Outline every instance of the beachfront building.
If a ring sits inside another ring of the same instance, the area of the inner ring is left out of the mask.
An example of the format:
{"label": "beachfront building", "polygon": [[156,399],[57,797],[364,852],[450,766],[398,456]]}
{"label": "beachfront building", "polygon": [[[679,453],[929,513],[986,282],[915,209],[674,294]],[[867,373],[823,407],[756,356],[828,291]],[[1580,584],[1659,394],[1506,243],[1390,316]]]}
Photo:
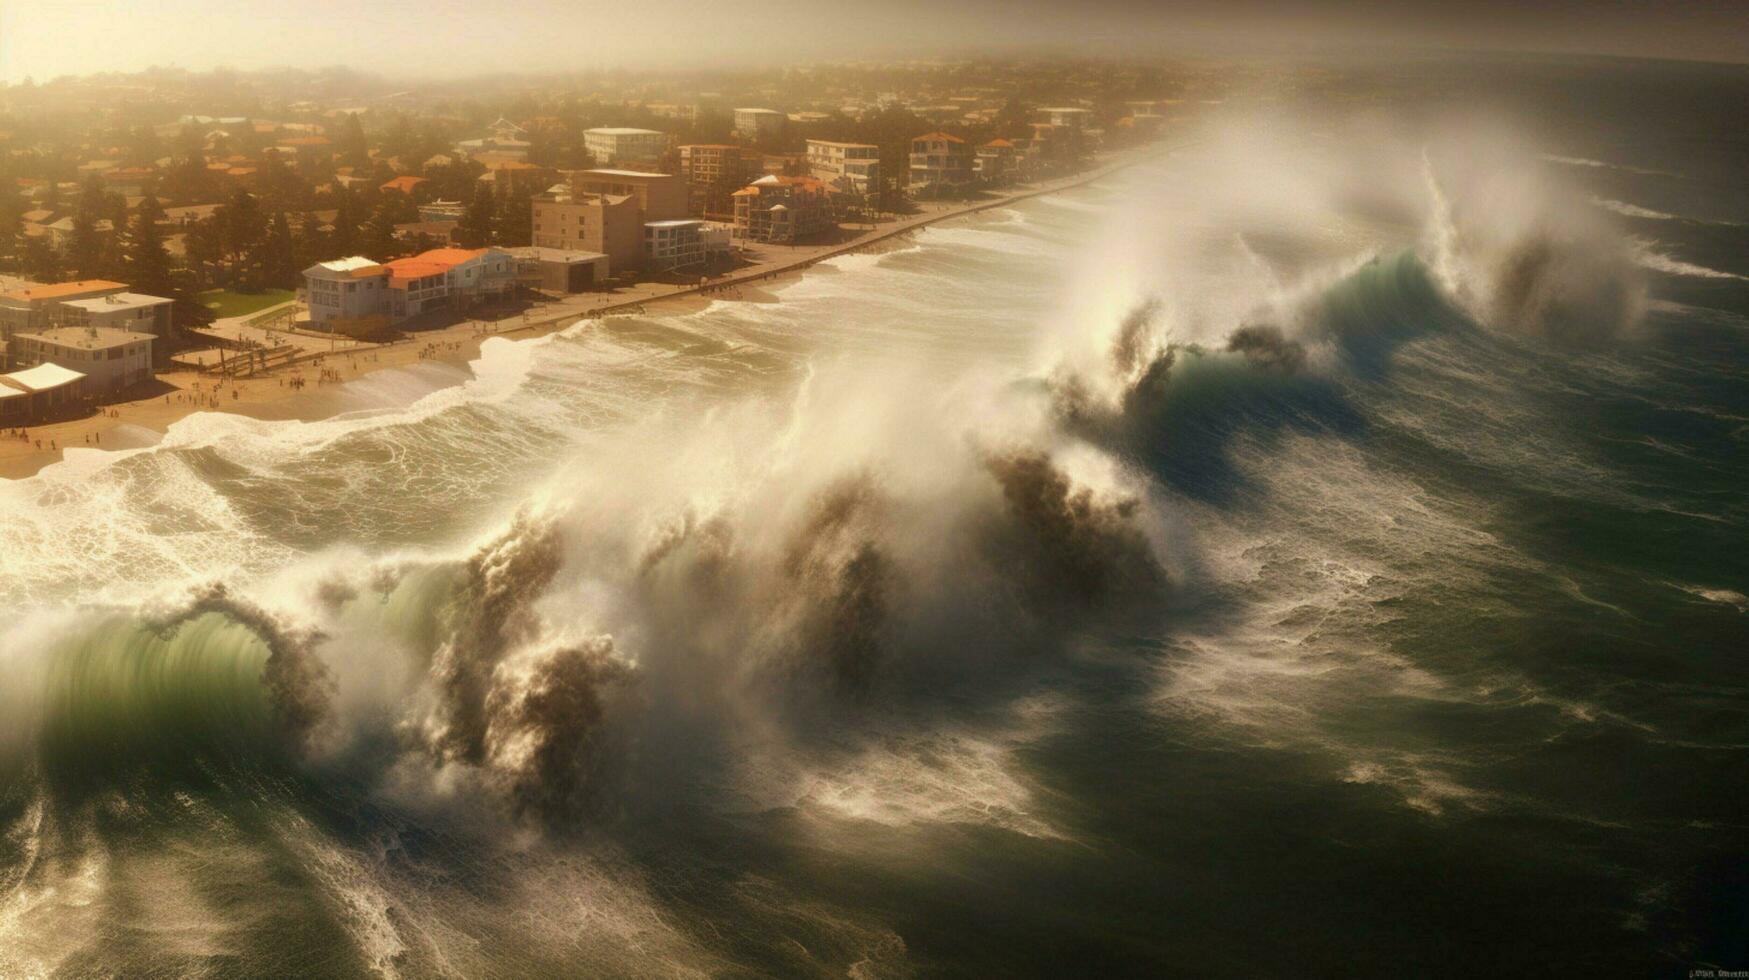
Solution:
{"label": "beachfront building", "polygon": [[669,138],[667,134],[653,130],[623,127],[599,127],[583,131],[585,148],[598,164],[613,166],[629,164],[654,164],[667,152]]}
{"label": "beachfront building", "polygon": [[1039,110],[1050,124],[1075,133],[1086,132],[1093,115],[1089,109],[1077,107],[1047,107]]}
{"label": "beachfront building", "polygon": [[857,199],[859,203],[865,203],[878,193],[880,178],[880,150],[878,145],[809,139],[806,144],[809,173],[835,191]]}
{"label": "beachfront building", "polygon": [[670,174],[612,169],[592,169],[574,175],[571,184],[573,195],[599,194],[613,196],[630,196],[636,198],[644,223],[687,218],[687,190],[682,177]]}
{"label": "beachfront building", "polygon": [[912,139],[909,159],[909,180],[912,193],[932,195],[961,193],[971,181],[973,155],[967,143],[961,138],[942,132],[934,132]]}
{"label": "beachfront building", "polygon": [[979,180],[987,184],[1002,184],[1010,182],[1016,177],[1018,169],[1018,151],[1014,143],[1006,139],[996,138],[978,147],[974,159],[974,173]]}
{"label": "beachfront building", "polygon": [[775,110],[763,108],[737,108],[733,110],[735,134],[745,140],[755,143],[769,143],[782,136],[787,119],[784,114]]}
{"label": "beachfront building", "polygon": [[15,361],[21,366],[55,365],[86,375],[83,393],[87,397],[112,395],[152,378],[152,348],[155,337],[150,334],[105,327],[53,327],[39,332],[17,334],[12,343]]}
{"label": "beachfront building", "polygon": [[734,144],[689,144],[679,147],[681,175],[687,184],[689,212],[698,215],[716,212],[727,213],[733,208],[729,195],[757,175],[759,153]]}
{"label": "beachfront building", "polygon": [[649,221],[645,225],[645,247],[647,269],[660,272],[697,268],[707,265],[713,258],[727,253],[730,247],[730,236],[727,229],[698,219]]}
{"label": "beachfront building", "polygon": [[30,368],[0,375],[0,426],[19,426],[49,419],[84,401],[86,375],[50,362]]}
{"label": "beachfront building", "polygon": [[8,343],[16,333],[23,331],[37,331],[60,325],[65,313],[61,306],[66,302],[99,297],[127,291],[127,284],[106,280],[93,279],[62,283],[29,285],[0,293],[0,343]]}
{"label": "beachfront building", "polygon": [[508,251],[491,247],[479,249],[439,248],[384,263],[382,267],[388,271],[388,310],[391,322],[398,323],[438,310],[466,311],[480,304],[501,299],[514,291],[517,279],[516,260]]}
{"label": "beachfront building", "polygon": [[545,292],[564,294],[576,293],[605,285],[609,277],[609,257],[603,253],[527,246],[508,249],[516,261],[517,281],[520,286]]}
{"label": "beachfront building", "polygon": [[765,175],[734,194],[735,215],[733,235],[738,240],[765,243],[791,244],[819,237],[834,228],[836,223],[827,186],[817,178]]}
{"label": "beachfront building", "polygon": [[173,326],[173,299],[123,291],[95,297],[63,301],[61,322],[68,327],[96,327],[151,335],[157,340],[151,349],[160,363],[168,358]]}
{"label": "beachfront building", "polygon": [[566,185],[556,185],[532,201],[533,246],[570,251],[596,252],[607,255],[612,274],[642,268],[644,251],[642,212],[636,197],[630,195],[578,194]]}
{"label": "beachfront building", "polygon": [[388,282],[390,273],[380,264],[361,255],[314,264],[302,271],[306,285],[304,293],[313,326],[342,333],[359,334],[387,325],[389,309]]}

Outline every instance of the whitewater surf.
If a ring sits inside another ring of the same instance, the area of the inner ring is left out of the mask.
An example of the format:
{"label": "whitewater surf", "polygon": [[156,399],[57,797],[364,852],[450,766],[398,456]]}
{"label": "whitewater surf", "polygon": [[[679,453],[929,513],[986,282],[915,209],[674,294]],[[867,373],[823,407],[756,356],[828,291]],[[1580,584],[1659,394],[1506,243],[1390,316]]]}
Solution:
{"label": "whitewater surf", "polygon": [[[0,975],[380,975],[384,976],[1233,974],[1298,961],[1314,974],[1550,962],[1606,973],[1673,962],[1718,945],[1719,888],[1742,887],[1740,801],[1716,790],[1741,772],[1741,662],[1683,651],[1743,649],[1746,294],[1685,260],[1650,264],[1625,217],[1567,171],[1666,181],[1658,166],[1612,167],[1474,131],[1320,141],[1284,119],[1232,116],[1194,147],[1086,186],[919,230],[903,247],[832,259],[767,303],[586,320],[538,341],[488,340],[467,379],[393,403],[358,390],[357,411],[314,423],[196,414],[144,449],[82,454],[0,488],[0,670]],[[1304,949],[1295,936],[1359,931],[1366,947]],[[1530,895],[1549,913],[1533,923],[1509,913]]]}

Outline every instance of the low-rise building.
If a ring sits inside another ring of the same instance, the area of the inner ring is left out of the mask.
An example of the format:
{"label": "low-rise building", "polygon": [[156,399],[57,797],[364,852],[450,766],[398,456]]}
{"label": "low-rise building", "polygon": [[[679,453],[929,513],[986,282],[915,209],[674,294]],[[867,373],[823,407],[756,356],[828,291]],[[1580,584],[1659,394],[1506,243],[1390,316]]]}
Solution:
{"label": "low-rise building", "polygon": [[818,237],[835,227],[836,221],[827,186],[817,178],[768,175],[735,192],[734,236],[743,241],[790,244]]}
{"label": "low-rise building", "polygon": [[438,248],[382,264],[388,272],[389,314],[392,322],[398,323],[435,310],[453,310],[464,312],[482,303],[501,299],[514,291],[517,275],[516,261],[508,251],[491,247],[478,249]]}
{"label": "low-rise building", "polygon": [[961,138],[942,132],[935,132],[912,139],[909,160],[910,187],[914,193],[932,194],[955,193],[963,190],[971,181],[973,155],[967,143]]}
{"label": "low-rise building", "polygon": [[852,196],[864,203],[878,194],[880,178],[880,150],[877,145],[809,139],[807,143],[807,155],[810,175],[822,181],[835,191]]}
{"label": "low-rise building", "polygon": [[130,292],[118,292],[95,297],[63,301],[62,323],[70,327],[86,326],[148,334],[157,339],[152,350],[160,362],[169,357],[172,336],[174,299]]}
{"label": "low-rise building", "polygon": [[583,131],[585,148],[598,164],[609,166],[656,163],[667,152],[669,138],[666,133],[645,129],[622,127],[599,127]]}
{"label": "low-rise building", "polygon": [[1048,107],[1037,110],[1047,117],[1047,121],[1053,125],[1079,133],[1087,128],[1093,115],[1089,109],[1078,107]]}
{"label": "low-rise building", "polygon": [[348,327],[364,329],[367,321],[380,317],[386,326],[389,310],[389,272],[382,264],[361,256],[316,263],[302,272],[306,283],[305,296],[312,325],[341,332],[355,332]]}
{"label": "low-rise building", "polygon": [[1018,152],[1014,143],[1006,139],[996,138],[978,147],[974,161],[974,172],[977,178],[987,183],[998,184],[1009,182],[1016,177]]}
{"label": "low-rise building", "polygon": [[645,246],[647,269],[660,272],[690,269],[705,266],[715,257],[726,254],[730,247],[730,237],[726,229],[698,218],[649,222],[645,223]]}
{"label": "low-rise building", "polygon": [[527,288],[562,294],[576,293],[606,285],[610,275],[610,259],[604,253],[547,248],[538,246],[524,246],[509,249],[516,262],[518,284]]}
{"label": "low-rise building", "polygon": [[0,425],[22,425],[48,419],[85,400],[86,375],[53,363],[44,363],[30,368],[0,375]]}
{"label": "low-rise building", "polygon": [[787,120],[786,115],[773,109],[761,108],[737,108],[733,110],[734,120],[734,130],[737,135],[750,142],[765,143],[781,137]]}
{"label": "low-rise building", "polygon": [[60,325],[66,313],[62,306],[65,302],[125,292],[127,287],[125,283],[95,279],[51,284],[36,284],[10,289],[0,294],[0,343],[9,342],[13,335],[22,331],[37,331]]}
{"label": "low-rise building", "polygon": [[97,397],[114,394],[151,378],[154,335],[105,327],[54,327],[40,332],[16,334],[9,348],[19,366],[56,365],[86,375],[83,395]]}

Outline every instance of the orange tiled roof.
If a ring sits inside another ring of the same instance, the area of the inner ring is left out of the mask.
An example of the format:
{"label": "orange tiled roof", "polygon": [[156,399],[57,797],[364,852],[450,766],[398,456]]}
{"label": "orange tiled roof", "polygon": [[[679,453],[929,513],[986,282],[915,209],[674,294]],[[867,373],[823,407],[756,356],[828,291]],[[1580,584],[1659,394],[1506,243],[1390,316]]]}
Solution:
{"label": "orange tiled roof", "polygon": [[446,274],[452,265],[439,262],[427,261],[417,256],[392,260],[383,264],[390,272],[395,281],[405,281]]}
{"label": "orange tiled roof", "polygon": [[54,299],[101,289],[125,289],[127,284],[99,279],[77,281],[20,288],[0,295],[10,299],[28,300]]}
{"label": "orange tiled roof", "polygon": [[984,144],[985,147],[996,148],[1013,148],[1014,144],[1010,141],[1000,138],[996,138]]}
{"label": "orange tiled roof", "polygon": [[964,143],[963,139],[946,133],[937,131],[921,136],[913,138],[912,142],[933,141],[942,141],[954,143]]}
{"label": "orange tiled roof", "polygon": [[448,268],[484,254],[484,249],[451,248],[432,249],[414,256],[414,258],[428,261],[444,263]]}
{"label": "orange tiled roof", "polygon": [[379,189],[386,191],[391,190],[403,192],[409,192],[419,184],[425,182],[426,178],[408,175],[403,175],[392,179],[382,184]]}

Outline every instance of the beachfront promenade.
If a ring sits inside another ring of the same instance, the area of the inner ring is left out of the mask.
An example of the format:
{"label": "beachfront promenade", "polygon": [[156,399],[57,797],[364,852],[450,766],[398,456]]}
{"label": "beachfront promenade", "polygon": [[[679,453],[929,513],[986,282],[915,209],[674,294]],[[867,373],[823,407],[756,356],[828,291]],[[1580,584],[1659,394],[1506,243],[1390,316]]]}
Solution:
{"label": "beachfront promenade", "polygon": [[312,350],[262,376],[229,380],[190,370],[159,374],[159,392],[147,398],[106,406],[93,416],[30,428],[28,441],[0,437],[0,479],[27,477],[60,458],[64,449],[121,449],[148,445],[178,419],[198,411],[225,411],[266,418],[318,418],[322,409],[307,397],[327,385],[342,383],[371,372],[436,360],[464,363],[477,355],[481,343],[492,336],[531,336],[551,332],[583,318],[694,304],[699,308],[715,299],[770,299],[759,284],[800,273],[820,261],[867,248],[942,221],[1085,185],[1125,168],[1163,156],[1187,144],[1154,143],[1107,155],[1080,173],[997,191],[963,202],[923,202],[921,212],[896,218],[837,242],[817,245],[758,245],[751,263],[726,274],[691,284],[646,282],[618,289],[611,294],[583,293],[543,302],[527,311],[497,320],[471,320],[448,327],[415,333],[393,342],[374,345],[348,343],[346,349]]}

